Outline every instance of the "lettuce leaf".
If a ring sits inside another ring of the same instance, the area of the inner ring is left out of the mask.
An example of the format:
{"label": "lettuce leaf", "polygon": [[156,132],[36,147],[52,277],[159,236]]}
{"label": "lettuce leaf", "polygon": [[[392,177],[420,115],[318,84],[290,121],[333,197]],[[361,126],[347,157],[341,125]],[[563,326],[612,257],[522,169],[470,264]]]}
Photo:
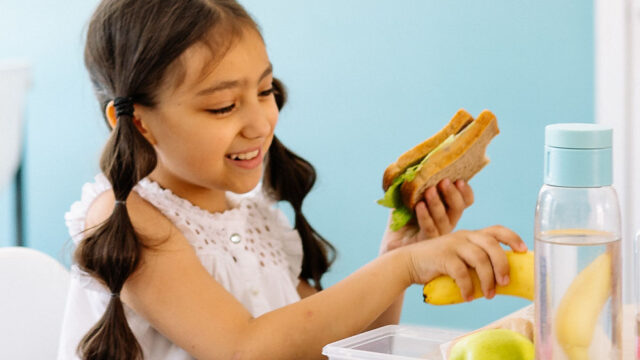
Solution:
{"label": "lettuce leaf", "polygon": [[404,173],[394,180],[392,184],[385,193],[383,198],[378,200],[377,203],[385,207],[393,209],[404,205],[403,204],[401,197],[400,187],[404,181]]}
{"label": "lettuce leaf", "polygon": [[397,231],[408,223],[413,217],[413,212],[403,205],[400,207],[393,210],[390,228],[393,231]]}

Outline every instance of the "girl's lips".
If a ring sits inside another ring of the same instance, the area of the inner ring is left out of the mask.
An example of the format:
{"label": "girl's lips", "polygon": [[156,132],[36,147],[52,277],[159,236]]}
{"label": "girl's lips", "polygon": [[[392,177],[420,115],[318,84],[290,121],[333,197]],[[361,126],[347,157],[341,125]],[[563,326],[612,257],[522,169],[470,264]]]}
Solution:
{"label": "girl's lips", "polygon": [[[249,160],[233,159],[229,156],[225,156],[225,160],[229,162],[233,165],[245,169],[253,169],[258,167],[263,161],[263,153],[261,148],[257,148],[258,152],[257,156],[256,156]],[[252,151],[247,151],[250,152]]]}

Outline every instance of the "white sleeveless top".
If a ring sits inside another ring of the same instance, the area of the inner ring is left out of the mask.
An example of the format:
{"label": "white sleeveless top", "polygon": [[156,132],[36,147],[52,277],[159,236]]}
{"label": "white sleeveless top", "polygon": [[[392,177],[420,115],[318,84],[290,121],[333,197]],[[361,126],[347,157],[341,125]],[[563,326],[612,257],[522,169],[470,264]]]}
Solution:
{"label": "white sleeveless top", "polygon": [[[283,213],[274,207],[274,202],[257,189],[248,195],[226,194],[232,208],[222,213],[211,213],[161,187],[156,183],[146,178],[138,183],[134,189],[139,195],[157,208],[177,227],[192,246],[205,269],[256,317],[270,311],[300,300],[296,289],[301,268],[303,252],[300,237],[296,230],[292,229]],[[79,341],[102,316],[110,299],[110,291],[100,283],[83,272],[74,264],[71,269],[71,281],[60,341],[58,360],[77,359],[76,350]],[[128,323],[142,348],[145,359],[179,360],[192,358],[188,353],[172,343],[157,331],[142,317],[125,305],[125,311]],[[76,246],[82,239],[87,212],[94,200],[112,187],[103,174],[98,174],[94,182],[83,185],[81,200],[74,203],[64,219]]]}

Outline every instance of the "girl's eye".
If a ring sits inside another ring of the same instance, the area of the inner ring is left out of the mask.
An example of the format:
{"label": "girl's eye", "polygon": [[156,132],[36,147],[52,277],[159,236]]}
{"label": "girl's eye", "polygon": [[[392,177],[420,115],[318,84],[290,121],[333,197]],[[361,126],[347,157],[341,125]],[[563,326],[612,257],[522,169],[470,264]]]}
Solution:
{"label": "girl's eye", "polygon": [[272,86],[270,89],[263,91],[259,93],[260,96],[265,97],[272,95],[274,93],[274,89]]}
{"label": "girl's eye", "polygon": [[231,111],[235,108],[235,104],[231,104],[231,105],[222,108],[214,109],[208,109],[207,111],[213,114],[223,114],[227,113]]}

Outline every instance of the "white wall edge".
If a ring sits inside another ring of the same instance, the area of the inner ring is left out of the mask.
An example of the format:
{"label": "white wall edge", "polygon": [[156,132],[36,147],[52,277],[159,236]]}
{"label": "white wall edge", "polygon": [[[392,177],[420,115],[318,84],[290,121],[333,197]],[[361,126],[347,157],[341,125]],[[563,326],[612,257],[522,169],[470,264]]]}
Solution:
{"label": "white wall edge", "polygon": [[595,112],[596,122],[609,125],[614,129],[613,149],[614,159],[614,182],[620,201],[622,215],[623,297],[625,304],[634,301],[633,278],[629,275],[633,273],[633,244],[635,231],[640,229],[639,213],[640,205],[640,144],[636,144],[635,139],[640,140],[640,112],[634,109],[634,104],[639,104],[640,91],[638,73],[634,68],[638,69],[640,56],[640,36],[633,36],[640,31],[639,17],[631,15],[639,12],[631,10],[640,4],[639,0],[594,0],[595,35]]}

